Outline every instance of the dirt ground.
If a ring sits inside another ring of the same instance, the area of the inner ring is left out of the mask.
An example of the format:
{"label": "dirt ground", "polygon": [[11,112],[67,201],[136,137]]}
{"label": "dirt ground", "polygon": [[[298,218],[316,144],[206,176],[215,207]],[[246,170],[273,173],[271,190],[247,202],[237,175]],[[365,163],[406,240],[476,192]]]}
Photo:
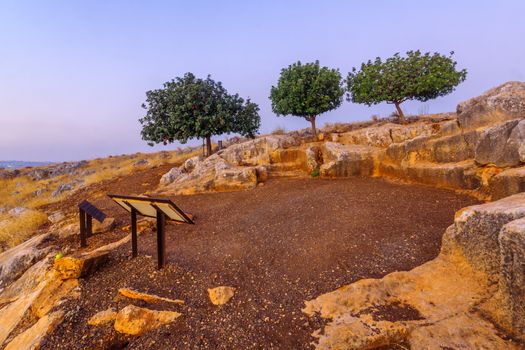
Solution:
{"label": "dirt ground", "polygon": [[[45,341],[44,349],[309,349],[314,339],[310,334],[321,326],[322,320],[309,318],[301,312],[304,301],[363,278],[377,278],[396,270],[408,270],[433,258],[438,254],[444,229],[452,223],[455,211],[477,201],[450,191],[423,186],[397,184],[378,179],[352,177],[347,179],[324,180],[314,179],[274,179],[251,191],[180,196],[171,198],[183,209],[196,216],[196,225],[167,225],[167,268],[156,270],[156,233],[145,233],[139,237],[139,258],[130,259],[130,243],[113,253],[109,262],[92,276],[81,281],[82,295],[80,300],[67,302],[67,319]],[[186,301],[184,305],[157,304],[149,305],[134,301],[135,305],[182,312],[183,316],[174,323],[139,337],[118,335],[111,326],[91,327],[85,322],[94,314],[109,307],[122,308],[131,301],[114,300],[118,289],[124,287]],[[128,214],[101,194],[105,192],[137,194],[154,188],[160,176],[169,167],[162,167],[139,174],[132,180],[123,178],[100,186],[73,199],[56,206],[74,208],[74,201],[87,197],[123,225],[129,223]],[[213,306],[207,297],[207,289],[221,285],[234,286],[238,291],[229,303],[221,307]],[[105,242],[123,237],[126,233],[112,233],[89,238],[90,249]],[[401,311],[387,310],[387,319],[408,317]],[[78,245],[76,237],[65,244]]]}

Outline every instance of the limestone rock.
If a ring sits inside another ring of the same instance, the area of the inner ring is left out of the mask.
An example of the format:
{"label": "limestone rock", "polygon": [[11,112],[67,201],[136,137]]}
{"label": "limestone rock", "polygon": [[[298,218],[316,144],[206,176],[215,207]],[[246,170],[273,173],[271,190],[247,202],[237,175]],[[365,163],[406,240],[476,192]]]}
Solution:
{"label": "limestone rock", "polygon": [[15,280],[20,276],[31,266],[37,261],[41,259],[48,254],[51,248],[37,248],[43,243],[47,241],[51,237],[49,233],[43,235],[35,236],[27,241],[0,254],[0,289],[6,286]]}
{"label": "limestone rock", "polygon": [[490,179],[489,184],[489,188],[492,200],[495,200],[503,198],[511,195],[516,193],[525,192],[525,167],[519,167],[505,170],[496,175]]}
{"label": "limestone rock", "polygon": [[139,307],[132,305],[128,305],[117,313],[114,326],[115,330],[121,333],[133,335],[139,335],[158,328],[163,325],[174,322],[181,314],[177,312],[167,311],[157,311]]}
{"label": "limestone rock", "polygon": [[525,245],[525,218],[521,218],[504,225],[499,235],[499,243],[501,254],[501,275],[499,283],[501,296],[503,300],[503,304],[506,305],[509,315],[510,327],[516,335],[523,341],[525,341]]}
{"label": "limestone rock", "polygon": [[214,305],[223,305],[227,303],[234,295],[235,291],[235,288],[226,286],[220,286],[214,288],[208,289],[208,292],[210,300]]}
{"label": "limestone rock", "polygon": [[106,233],[111,231],[116,227],[116,223],[114,218],[108,217],[107,216],[103,222],[98,222],[97,220],[93,220],[93,232],[94,234],[101,233]]}
{"label": "limestone rock", "polygon": [[520,164],[520,159],[518,150],[523,140],[520,130],[519,128],[515,133],[514,130],[518,124],[519,120],[513,120],[494,126],[485,130],[481,135],[476,148],[475,160],[479,164],[485,165],[490,164],[500,167],[514,166]]}
{"label": "limestone rock", "polygon": [[460,125],[463,129],[474,129],[483,126],[491,125],[517,118],[525,118],[525,82],[510,81],[488,91],[479,96],[460,103],[457,107],[458,120]]}
{"label": "limestone rock", "polygon": [[21,349],[32,350],[39,349],[45,336],[50,333],[62,322],[64,315],[62,311],[57,311],[42,317],[32,326],[14,338],[3,350],[23,350]]}
{"label": "limestone rock", "polygon": [[8,214],[12,216],[17,217],[23,214],[29,210],[29,209],[22,207],[17,207],[10,209],[8,212]]}
{"label": "limestone rock", "polygon": [[100,326],[112,322],[116,319],[117,313],[113,308],[109,308],[107,309],[99,312],[91,317],[88,321],[88,325],[95,326]]}
{"label": "limestone rock", "polygon": [[175,167],[161,177],[160,182],[161,185],[167,185],[171,183],[177,179],[178,177],[182,175],[182,171],[179,167]]}
{"label": "limestone rock", "polygon": [[273,152],[280,149],[285,149],[290,147],[299,145],[299,141],[289,135],[269,135],[230,146],[219,155],[230,164],[240,166],[250,166],[267,165],[271,163]]}
{"label": "limestone rock", "polygon": [[159,192],[166,194],[191,194],[210,191],[228,191],[255,188],[257,184],[257,167],[245,167],[232,165],[222,158],[217,154],[215,154],[201,161],[194,160],[190,165],[184,164],[184,170],[188,165],[188,169],[192,169],[191,172],[184,174],[168,185],[159,187]]}
{"label": "limestone rock", "polygon": [[366,176],[373,175],[375,167],[375,160],[377,156],[377,150],[372,147],[356,145],[343,145],[331,142],[327,142],[322,146],[323,158],[324,162],[320,167],[320,175],[326,177],[342,177],[355,175]]}
{"label": "limestone rock", "polygon": [[61,194],[65,192],[70,191],[73,189],[74,185],[71,183],[69,184],[60,184],[52,193],[52,197],[57,197]]}
{"label": "limestone rock", "polygon": [[153,303],[166,302],[176,304],[184,304],[184,300],[166,298],[151,294],[144,293],[136,291],[131,289],[125,288],[121,288],[118,290],[118,294],[126,298],[142,300],[146,302]]}
{"label": "limestone rock", "polygon": [[317,348],[320,349],[342,349],[353,350],[372,349],[403,342],[407,336],[408,331],[404,325],[398,322],[380,321],[376,321],[369,317],[360,318],[349,315],[338,318],[337,322],[329,324],[325,329],[325,334],[321,336]]}
{"label": "limestone rock", "polygon": [[[363,319],[370,316],[374,321],[374,314],[369,310],[375,306],[385,306],[399,303],[417,310],[423,319],[394,320],[394,326],[405,327],[407,332],[395,332],[389,336],[387,325],[368,324],[368,328],[377,327],[375,334],[385,334],[381,341],[381,345],[397,343],[401,340],[408,343],[412,349],[444,348],[471,349],[485,348],[498,349],[519,349],[518,345],[504,337],[497,329],[502,329],[517,338],[523,340],[525,300],[524,275],[525,255],[525,192],[495,202],[464,208],[457,213],[454,224],[447,229],[443,238],[443,247],[439,257],[408,272],[394,272],[381,279],[365,279],[338,289],[307,302],[303,311],[309,315],[319,313],[321,317],[331,319],[319,339],[317,349],[354,348],[352,344],[370,344],[368,334],[362,334]],[[354,318],[359,314],[359,322]]]}
{"label": "limestone rock", "polygon": [[65,216],[63,212],[58,211],[53,213],[48,217],[48,220],[52,223],[57,223],[65,219]]}
{"label": "limestone rock", "polygon": [[455,221],[453,229],[448,229],[443,238],[442,250],[446,253],[457,250],[461,252],[465,258],[475,269],[486,273],[489,277],[498,279],[501,272],[501,260],[498,236],[504,224],[520,218],[525,217],[525,192],[508,197],[502,199],[498,201],[484,204],[471,206],[458,211],[456,215]]}
{"label": "limestone rock", "polygon": [[56,278],[49,278],[49,279],[45,286],[33,302],[31,306],[31,310],[34,315],[39,318],[43,317],[65,297],[73,295],[71,292],[78,287],[78,279],[71,279],[63,281]]}
{"label": "limestone rock", "polygon": [[61,280],[82,278],[87,276],[94,272],[108,260],[109,251],[96,251],[81,255],[68,256],[55,260],[54,267],[57,274]]}

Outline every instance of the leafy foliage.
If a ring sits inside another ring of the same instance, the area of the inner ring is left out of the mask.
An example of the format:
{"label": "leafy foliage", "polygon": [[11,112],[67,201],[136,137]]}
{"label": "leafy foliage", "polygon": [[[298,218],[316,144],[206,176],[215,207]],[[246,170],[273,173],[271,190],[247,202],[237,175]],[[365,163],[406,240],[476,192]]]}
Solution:
{"label": "leafy foliage", "polygon": [[354,67],[347,78],[348,101],[365,104],[369,106],[383,102],[395,104],[399,116],[403,119],[403,113],[399,105],[406,100],[418,100],[422,102],[451,93],[457,86],[466,79],[467,70],[456,71],[456,62],[452,59],[453,51],[447,56],[436,53],[427,53],[423,54],[418,50],[406,52],[406,57],[402,57],[397,53],[383,62],[380,57],[362,64],[359,71]]}
{"label": "leafy foliage", "polygon": [[290,115],[302,117],[311,122],[314,134],[316,133],[315,124],[316,116],[320,114],[334,109],[340,106],[343,100],[344,90],[341,75],[337,69],[332,69],[325,67],[320,67],[319,62],[303,64],[300,61],[282,69],[277,86],[272,86],[271,90],[270,99],[272,103],[272,110],[278,115]]}
{"label": "leafy foliage", "polygon": [[177,140],[184,144],[191,138],[206,138],[208,145],[208,149],[211,151],[210,136],[233,132],[253,138],[260,126],[259,106],[248,99],[244,101],[238,94],[230,95],[220,82],[216,82],[209,76],[205,79],[196,78],[192,73],[186,73],[183,77],[179,77],[174,80],[165,83],[162,89],[153,90],[146,93],[147,98],[146,103],[141,106],[147,110],[147,114],[139,120],[143,127],[141,134],[143,139],[150,145],[157,143],[170,143]]}

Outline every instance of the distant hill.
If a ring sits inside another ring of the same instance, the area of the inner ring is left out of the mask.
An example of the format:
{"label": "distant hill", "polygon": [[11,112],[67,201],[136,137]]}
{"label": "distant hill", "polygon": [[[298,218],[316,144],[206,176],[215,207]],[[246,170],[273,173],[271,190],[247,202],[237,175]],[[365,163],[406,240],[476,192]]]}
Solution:
{"label": "distant hill", "polygon": [[41,162],[21,161],[0,161],[0,168],[4,168],[13,169],[26,167],[30,166],[32,167],[43,166],[48,165],[53,163],[51,162]]}

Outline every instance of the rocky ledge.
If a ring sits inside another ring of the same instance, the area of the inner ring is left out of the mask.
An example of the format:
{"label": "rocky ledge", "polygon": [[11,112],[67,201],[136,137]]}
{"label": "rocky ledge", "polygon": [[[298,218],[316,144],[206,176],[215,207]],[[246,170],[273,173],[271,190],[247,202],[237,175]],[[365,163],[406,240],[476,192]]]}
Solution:
{"label": "rocky ledge", "polygon": [[303,311],[310,316],[316,314],[330,320],[323,331],[315,334],[318,339],[317,349],[370,349],[382,346],[402,345],[414,349],[520,349],[519,342],[525,341],[525,211],[525,194],[518,194],[495,202],[464,208],[456,214],[455,223],[448,228],[443,238],[441,253],[437,258],[408,272],[394,272],[381,279],[364,279],[307,302]]}
{"label": "rocky ledge", "polygon": [[370,126],[364,125],[349,131],[325,128],[315,141],[308,132],[264,136],[231,146],[206,159],[195,157],[188,160],[182,166],[174,168],[162,178],[158,191],[167,194],[190,194],[208,191],[225,191],[253,188],[270,177],[285,176],[302,176],[341,177],[356,175],[363,176],[381,176],[465,191],[484,199],[497,199],[525,190],[525,82],[508,82],[477,97],[459,104],[456,113],[422,116],[415,121],[404,125],[383,121]]}

